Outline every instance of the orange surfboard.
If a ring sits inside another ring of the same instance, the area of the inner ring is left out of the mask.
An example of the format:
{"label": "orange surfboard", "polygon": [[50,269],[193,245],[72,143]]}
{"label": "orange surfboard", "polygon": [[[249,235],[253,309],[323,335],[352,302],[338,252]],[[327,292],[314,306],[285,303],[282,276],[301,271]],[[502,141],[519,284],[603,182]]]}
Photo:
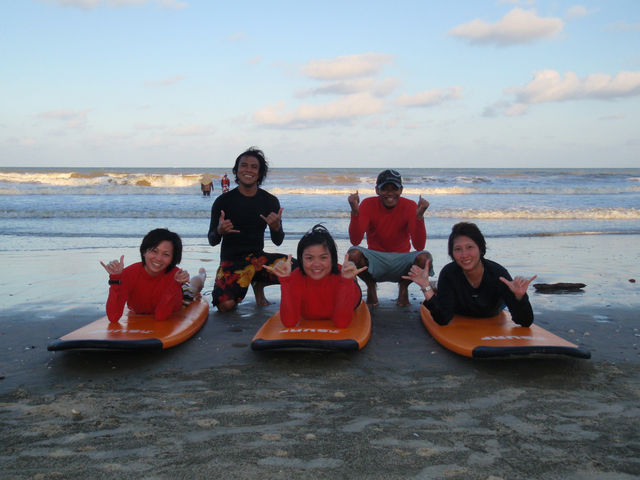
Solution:
{"label": "orange surfboard", "polygon": [[74,349],[105,349],[128,350],[160,350],[169,348],[184,342],[195,334],[206,322],[209,312],[209,303],[202,297],[197,297],[192,303],[169,316],[167,320],[157,321],[152,314],[137,314],[126,311],[118,322],[110,322],[106,316],[99,319],[52,342],[48,346],[48,350],[52,351]]}
{"label": "orange surfboard", "polygon": [[355,310],[352,322],[345,328],[337,328],[331,320],[310,320],[302,319],[296,327],[286,327],[281,323],[279,310],[258,330],[251,343],[251,349],[256,350],[289,349],[312,349],[348,351],[362,349],[367,343],[370,337],[371,329],[371,317],[366,303],[362,302]]}
{"label": "orange surfboard", "polygon": [[424,325],[437,342],[446,348],[461,355],[476,358],[484,358],[539,354],[566,355],[581,358],[591,358],[590,352],[534,324],[529,327],[522,327],[513,322],[509,312],[505,310],[501,311],[497,316],[486,318],[474,318],[455,315],[449,324],[443,326],[436,323],[425,306],[421,304],[421,317]]}

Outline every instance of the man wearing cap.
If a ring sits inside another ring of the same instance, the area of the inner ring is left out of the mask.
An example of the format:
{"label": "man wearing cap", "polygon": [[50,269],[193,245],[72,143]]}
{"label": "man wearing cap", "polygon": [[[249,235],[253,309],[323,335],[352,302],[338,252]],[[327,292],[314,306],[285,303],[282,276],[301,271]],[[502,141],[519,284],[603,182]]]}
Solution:
{"label": "man wearing cap", "polygon": [[[358,268],[369,267],[359,275],[367,286],[367,304],[376,306],[378,302],[376,287],[377,282],[386,281],[398,282],[399,286],[397,304],[401,306],[409,305],[408,289],[409,281],[402,279],[414,264],[424,268],[427,264],[431,275],[433,275],[431,254],[423,250],[426,243],[426,231],[424,221],[424,214],[430,203],[420,196],[418,203],[401,196],[403,188],[401,175],[396,170],[386,169],[378,175],[375,189],[377,196],[366,198],[360,203],[358,192],[349,195],[348,200],[351,210],[351,218],[349,226],[349,235],[352,246],[348,252],[349,258]],[[368,248],[358,246],[366,235]],[[416,251],[410,251],[412,244]]]}

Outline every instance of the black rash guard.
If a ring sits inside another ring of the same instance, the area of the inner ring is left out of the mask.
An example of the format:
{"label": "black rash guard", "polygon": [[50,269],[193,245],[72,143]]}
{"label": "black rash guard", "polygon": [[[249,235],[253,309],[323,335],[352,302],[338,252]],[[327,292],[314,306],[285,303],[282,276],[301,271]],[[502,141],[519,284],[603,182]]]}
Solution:
{"label": "black rash guard", "polygon": [[441,325],[445,325],[450,322],[454,314],[473,317],[489,317],[497,315],[505,304],[510,311],[513,321],[518,324],[527,327],[533,323],[533,311],[526,293],[519,302],[513,293],[498,277],[503,277],[508,280],[512,280],[507,270],[498,263],[482,258],[484,269],[483,277],[478,288],[473,288],[467,280],[461,268],[454,262],[447,264],[440,273],[438,280],[437,294],[432,297],[429,301],[425,300],[424,304],[429,310],[434,320]]}
{"label": "black rash guard", "polygon": [[[263,253],[264,245],[264,234],[267,224],[259,215],[266,217],[272,212],[278,213],[280,208],[279,200],[273,195],[259,188],[254,196],[249,197],[242,194],[237,187],[230,191],[219,196],[212,205],[210,225],[207,239],[212,247],[222,242],[221,249],[221,260],[236,258],[252,253],[256,254]],[[217,228],[222,210],[225,214],[225,218],[232,221],[234,228],[240,233],[229,233],[222,236],[217,233]],[[270,230],[271,239],[275,245],[280,245],[283,241],[285,235],[282,226],[279,231]]]}

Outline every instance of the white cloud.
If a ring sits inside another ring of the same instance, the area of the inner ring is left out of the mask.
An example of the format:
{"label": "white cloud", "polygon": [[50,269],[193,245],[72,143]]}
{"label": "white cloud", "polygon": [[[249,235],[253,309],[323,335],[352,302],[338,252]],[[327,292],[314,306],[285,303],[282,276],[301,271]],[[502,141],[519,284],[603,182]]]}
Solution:
{"label": "white cloud", "polygon": [[530,105],[541,103],[596,99],[597,100],[609,100],[640,95],[640,72],[621,72],[615,76],[598,73],[581,78],[572,72],[567,72],[564,76],[553,70],[543,70],[534,73],[534,79],[526,85],[507,88],[504,93],[514,96],[515,101],[501,100],[484,109],[483,116],[492,117],[500,114],[509,116],[522,115],[527,112]]}
{"label": "white cloud", "polygon": [[457,86],[444,89],[433,89],[424,91],[412,96],[405,94],[402,95],[395,100],[398,105],[409,107],[428,107],[441,104],[444,102],[456,99],[461,98],[462,87]]}
{"label": "white cloud", "polygon": [[448,32],[449,35],[465,39],[474,44],[495,44],[501,46],[529,43],[540,39],[552,37],[561,32],[564,26],[564,21],[559,18],[546,18],[538,17],[535,10],[524,10],[520,8],[514,8],[495,24],[491,24],[479,19],[475,19],[468,23],[455,27]]}
{"label": "white cloud", "polygon": [[310,60],[301,70],[304,75],[315,79],[326,80],[333,80],[353,78],[374,75],[380,72],[384,65],[392,63],[393,59],[390,55],[375,53],[365,53],[338,57],[331,59]]}
{"label": "white cloud", "polygon": [[322,123],[330,123],[338,121],[344,121],[379,113],[383,107],[383,101],[366,92],[342,97],[329,103],[320,105],[302,105],[292,111],[286,112],[284,102],[281,102],[268,106],[254,113],[254,121],[264,126],[286,126],[296,128],[300,128]]}
{"label": "white cloud", "polygon": [[614,77],[607,74],[595,73],[580,79],[574,72],[567,72],[564,76],[553,70],[543,70],[534,73],[534,79],[523,87],[511,87],[505,91],[515,96],[518,102],[527,104],[582,99],[612,99],[631,96],[640,95],[640,72],[621,72]]}
{"label": "white cloud", "polygon": [[360,78],[336,82],[328,83],[316,88],[302,91],[296,93],[296,97],[302,98],[319,95],[350,95],[360,93],[368,92],[377,97],[386,97],[398,86],[398,80],[393,78],[389,78],[381,80],[377,80],[373,78]]}
{"label": "white cloud", "polygon": [[575,5],[568,8],[565,14],[565,18],[569,19],[573,19],[583,17],[588,15],[594,12],[587,9],[587,8],[581,5]]}
{"label": "white cloud", "polygon": [[520,116],[525,114],[528,110],[529,106],[521,103],[515,103],[506,106],[503,112],[505,116]]}
{"label": "white cloud", "polygon": [[148,81],[143,84],[146,86],[166,86],[173,85],[183,80],[186,77],[179,75],[175,75],[177,76],[168,77],[160,80],[154,81]]}

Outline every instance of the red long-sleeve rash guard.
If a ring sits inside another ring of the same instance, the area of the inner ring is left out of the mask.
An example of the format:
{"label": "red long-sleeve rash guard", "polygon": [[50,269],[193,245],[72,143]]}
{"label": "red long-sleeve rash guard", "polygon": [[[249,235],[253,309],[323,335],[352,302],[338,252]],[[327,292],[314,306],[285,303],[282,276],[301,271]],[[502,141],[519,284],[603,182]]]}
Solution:
{"label": "red long-sleeve rash guard", "polygon": [[287,277],[280,277],[281,291],[281,302],[280,315],[282,323],[288,327],[293,327],[298,323],[301,317],[308,319],[331,319],[338,328],[346,328],[352,320],[354,310],[359,304],[361,300],[361,291],[355,280],[343,278],[340,274],[330,274],[319,280],[314,280],[301,273],[300,269],[296,269]]}
{"label": "red long-sleeve rash guard", "polygon": [[426,228],[423,220],[416,217],[417,203],[404,197],[400,197],[397,205],[391,209],[386,208],[378,197],[368,197],[361,202],[358,215],[351,215],[349,230],[350,241],[355,246],[360,245],[366,232],[368,249],[377,251],[402,253],[409,252],[412,244],[415,249],[419,251],[425,249],[426,239]]}
{"label": "red long-sleeve rash guard", "polygon": [[146,271],[142,263],[138,262],[127,267],[123,270],[122,274],[109,276],[111,280],[120,280],[121,284],[111,284],[106,307],[107,316],[111,322],[117,322],[121,317],[126,303],[128,308],[136,313],[147,313],[154,314],[157,320],[164,320],[172,313],[178,310],[182,304],[182,292],[181,285],[175,281],[174,276],[178,268],[174,267],[170,272],[151,277]]}

